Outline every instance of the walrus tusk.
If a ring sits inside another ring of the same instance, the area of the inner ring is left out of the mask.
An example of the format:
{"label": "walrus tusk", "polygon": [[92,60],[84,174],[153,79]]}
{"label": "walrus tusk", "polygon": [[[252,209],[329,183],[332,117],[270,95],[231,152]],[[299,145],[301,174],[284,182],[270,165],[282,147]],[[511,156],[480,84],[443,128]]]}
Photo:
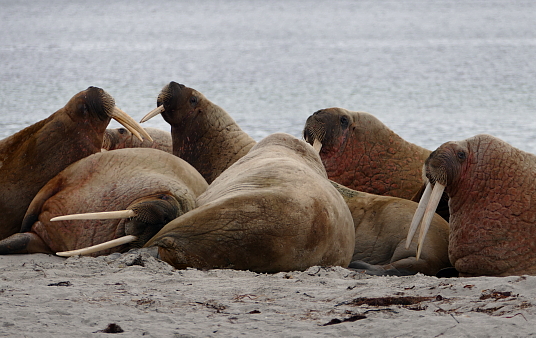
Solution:
{"label": "walrus tusk", "polygon": [[437,207],[441,199],[445,186],[441,184],[436,182],[432,191],[430,195],[429,201],[424,214],[421,226],[420,232],[417,252],[416,259],[418,260],[420,256],[425,237],[428,231],[433,217],[435,213]]}
{"label": "walrus tusk", "polygon": [[157,115],[160,114],[165,111],[165,110],[162,104],[156,108],[152,110],[143,117],[140,121],[140,123],[146,122],[147,121]]}
{"label": "walrus tusk", "polygon": [[313,147],[317,153],[321,153],[320,152],[322,146],[322,144],[316,137],[313,143]]}
{"label": "walrus tusk", "polygon": [[88,247],[70,251],[58,252],[57,251],[56,255],[64,257],[68,257],[78,255],[85,255],[104,250],[119,246],[125,244],[129,243],[136,240],[138,236],[128,235],[116,239],[99,244]]}
{"label": "walrus tusk", "polygon": [[136,213],[132,210],[122,210],[120,211],[98,212],[92,213],[72,214],[70,215],[58,216],[50,219],[50,221],[79,220],[98,219],[114,219],[127,218],[136,216]]}
{"label": "walrus tusk", "polygon": [[409,249],[411,243],[420,223],[422,219],[432,191],[432,185],[428,182],[419,202],[418,206],[414,214],[408,233],[406,241],[405,249]]}
{"label": "walrus tusk", "polygon": [[154,142],[150,135],[146,132],[144,128],[142,127],[133,119],[127,114],[116,106],[112,114],[112,118],[119,122],[124,126],[134,135],[142,142],[143,142],[142,136],[149,140],[149,141]]}

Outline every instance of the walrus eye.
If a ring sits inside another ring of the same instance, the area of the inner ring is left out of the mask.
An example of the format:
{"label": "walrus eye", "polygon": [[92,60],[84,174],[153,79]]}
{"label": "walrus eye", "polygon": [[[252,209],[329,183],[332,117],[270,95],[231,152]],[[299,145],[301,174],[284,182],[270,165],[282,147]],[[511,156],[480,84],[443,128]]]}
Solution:
{"label": "walrus eye", "polygon": [[341,127],[343,128],[347,128],[349,123],[348,118],[345,116],[341,116],[340,121]]}
{"label": "walrus eye", "polygon": [[121,134],[123,134],[127,133],[127,130],[124,128],[118,128],[118,132]]}
{"label": "walrus eye", "polygon": [[463,161],[464,160],[466,159],[466,153],[463,151],[458,151],[457,153],[457,157],[458,159]]}
{"label": "walrus eye", "polygon": [[189,102],[190,100],[190,104],[194,105],[197,104],[198,100],[199,99],[195,96],[191,96]]}

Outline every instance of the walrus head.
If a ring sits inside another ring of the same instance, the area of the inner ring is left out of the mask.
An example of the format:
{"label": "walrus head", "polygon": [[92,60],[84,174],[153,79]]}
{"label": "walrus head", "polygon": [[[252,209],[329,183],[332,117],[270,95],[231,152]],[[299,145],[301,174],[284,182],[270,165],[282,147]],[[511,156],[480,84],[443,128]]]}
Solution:
{"label": "walrus head", "polygon": [[82,220],[101,219],[99,220],[122,219],[126,219],[124,225],[124,236],[109,241],[84,248],[56,253],[57,255],[67,257],[77,255],[88,255],[93,253],[129,243],[128,249],[133,248],[140,248],[155,235],[168,223],[174,219],[185,213],[193,207],[185,201],[179,201],[172,195],[161,193],[162,194],[149,195],[134,201],[130,207],[125,210],[66,215],[52,218],[51,221]]}
{"label": "walrus head", "polygon": [[310,144],[314,146],[317,151],[325,154],[329,152],[335,151],[343,145],[345,139],[348,131],[351,126],[351,118],[343,109],[335,108],[329,108],[317,111],[307,118],[303,133],[303,138]]}
{"label": "walrus head", "polygon": [[439,183],[445,186],[450,186],[455,179],[459,177],[462,170],[462,165],[467,161],[468,153],[468,148],[457,142],[450,142],[446,143],[436,150],[432,152],[425,162],[423,169],[423,176],[432,184]]}
{"label": "walrus head", "polygon": [[[178,124],[181,120],[190,116],[196,111],[198,114],[200,108],[198,104],[202,95],[196,91],[181,84],[180,84],[173,81],[163,87],[157,98],[157,107],[143,117],[140,122],[143,123],[155,116],[161,114],[166,122],[173,126]],[[176,111],[188,111],[187,117],[180,114],[175,114]]]}
{"label": "walrus head", "polygon": [[94,121],[106,122],[105,124],[97,123],[105,127],[110,119],[116,120],[135,135],[141,141],[143,140],[142,136],[151,141],[151,137],[139,124],[123,111],[116,106],[113,97],[101,88],[90,86],[83,92],[73,97],[66,107],[75,107],[75,109],[67,111],[73,121],[78,121],[82,118],[83,123]]}

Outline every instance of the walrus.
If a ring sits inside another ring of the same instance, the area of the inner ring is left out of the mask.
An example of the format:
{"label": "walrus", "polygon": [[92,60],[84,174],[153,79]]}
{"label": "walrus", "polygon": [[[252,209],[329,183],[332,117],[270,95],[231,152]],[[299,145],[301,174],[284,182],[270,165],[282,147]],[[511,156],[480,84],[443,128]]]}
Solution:
{"label": "walrus", "polygon": [[423,185],[421,177],[421,170],[424,162],[432,151],[406,141],[369,113],[351,111],[341,108],[330,108],[320,110],[308,117],[303,132],[303,138],[312,145],[316,139],[321,145],[320,156],[330,179],[351,189],[378,195],[392,196],[411,200],[420,190]]}
{"label": "walrus", "polygon": [[26,210],[37,192],[51,179],[71,163],[97,152],[101,151],[104,131],[112,118],[119,122],[140,138],[140,134],[149,139],[151,138],[132,118],[115,106],[114,98],[102,89],[95,87],[91,87],[75,95],[65,106],[54,113],[49,117],[30,126],[0,141],[0,213],[2,217],[0,224],[0,239],[5,238],[19,231]]}
{"label": "walrus", "polygon": [[417,214],[411,225],[408,240],[412,237],[422,217],[421,233],[419,237],[420,246],[424,241],[428,227],[428,217],[435,209],[435,204],[444,191],[449,197],[450,219],[449,256],[451,262],[461,276],[483,276],[536,275],[536,207],[533,201],[536,201],[536,156],[518,149],[499,139],[490,135],[481,134],[461,141],[444,143],[430,154],[423,168],[423,176],[429,183],[430,194],[424,194],[419,207],[425,209],[424,213]]}
{"label": "walrus", "polygon": [[441,270],[451,266],[448,256],[448,247],[449,225],[439,214],[433,217],[427,244],[421,250],[420,259],[417,259],[417,239],[414,239],[409,248],[405,248],[406,237],[413,216],[418,206],[416,202],[396,197],[376,195],[353,190],[332,181],[332,183],[341,194],[346,202],[352,215],[355,228],[355,247],[350,268],[361,269],[368,274],[381,275],[409,275],[417,273],[421,273],[434,276]]}
{"label": "walrus", "polygon": [[282,271],[304,270],[313,265],[330,266],[334,265],[348,266],[354,251],[355,233],[351,214],[341,195],[329,182],[319,156],[310,145],[288,134],[278,133],[269,136],[257,143],[247,154],[232,165],[211,183],[206,191],[197,198],[198,207],[167,224],[162,230],[146,243],[145,247],[157,246],[160,258],[178,269],[190,267],[202,269],[219,268],[228,268],[270,273]]}
{"label": "walrus", "polygon": [[[76,250],[125,236],[130,236],[131,241],[119,247],[86,254],[99,255],[141,247],[167,223],[197,206],[195,200],[208,186],[203,177],[187,162],[171,154],[151,148],[137,148],[133,149],[121,149],[93,154],[70,165],[47,183],[38,193],[28,207],[20,232],[0,241],[0,254],[21,253],[52,253]],[[79,214],[99,211],[99,214]]]}
{"label": "walrus", "polygon": [[175,82],[169,82],[161,91],[157,99],[157,107],[141,119],[141,123],[159,114],[163,116],[164,120],[171,125],[171,131],[173,146],[173,154],[182,158],[195,167],[209,184],[233,163],[246,154],[256,143],[249,135],[242,130],[225,110],[210,101],[202,93]]}
{"label": "walrus", "polygon": [[125,128],[113,128],[106,129],[104,136],[102,148],[107,150],[111,150],[127,148],[153,148],[162,150],[172,154],[172,140],[170,132],[156,128],[152,128],[144,128],[147,133],[151,136],[152,140],[144,139],[140,141],[135,135]]}

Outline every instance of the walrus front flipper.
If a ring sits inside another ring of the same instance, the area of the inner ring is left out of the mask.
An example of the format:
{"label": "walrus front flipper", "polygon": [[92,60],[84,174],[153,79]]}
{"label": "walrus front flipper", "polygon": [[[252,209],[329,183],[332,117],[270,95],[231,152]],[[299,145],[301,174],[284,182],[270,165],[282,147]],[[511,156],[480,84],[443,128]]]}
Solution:
{"label": "walrus front flipper", "polygon": [[31,231],[33,224],[38,221],[39,215],[41,212],[41,210],[46,201],[59,192],[63,187],[63,180],[62,175],[58,175],[53,178],[42,188],[40,190],[33,199],[28,208],[23,219],[21,226],[20,233],[25,233]]}
{"label": "walrus front flipper", "polygon": [[28,232],[23,233],[18,233],[11,236],[0,241],[0,255],[11,254],[19,254],[42,253],[53,253],[52,251],[39,236],[34,233]]}
{"label": "walrus front flipper", "polygon": [[455,278],[459,277],[459,272],[453,267],[446,267],[448,268],[441,269],[436,275],[436,277],[441,278]]}

